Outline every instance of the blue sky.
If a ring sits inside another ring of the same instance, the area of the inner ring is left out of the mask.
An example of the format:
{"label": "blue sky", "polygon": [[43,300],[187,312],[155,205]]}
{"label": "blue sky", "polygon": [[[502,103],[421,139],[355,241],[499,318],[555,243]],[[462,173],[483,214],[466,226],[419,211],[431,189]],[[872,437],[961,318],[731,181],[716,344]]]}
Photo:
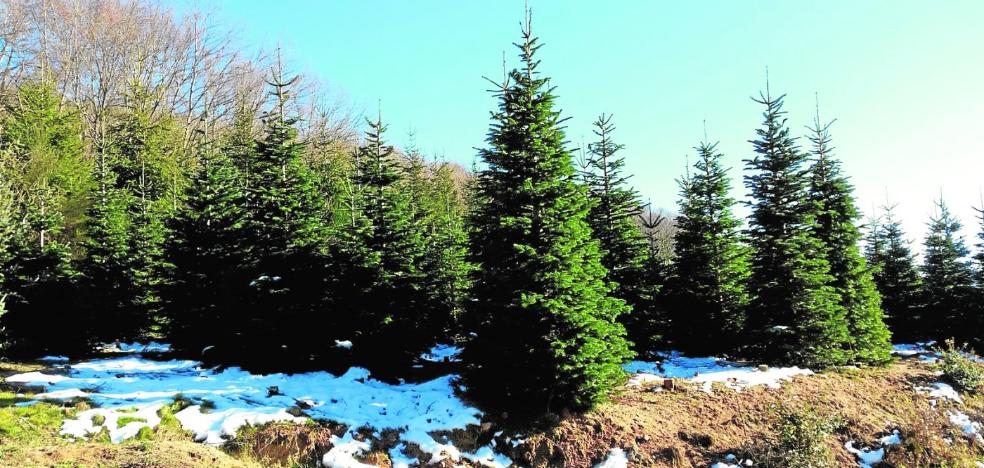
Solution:
{"label": "blue sky", "polygon": [[[751,155],[750,140],[761,120],[761,107],[749,99],[764,87],[767,66],[773,91],[786,93],[790,127],[798,134],[814,119],[814,93],[819,93],[822,118],[837,119],[832,131],[837,152],[857,188],[860,207],[867,211],[888,199],[897,204],[911,238],[920,243],[934,199],[942,195],[965,223],[969,242],[977,229],[972,206],[981,204],[984,144],[984,1],[696,1],[692,2],[531,0],[535,32],[543,40],[542,71],[551,77],[568,123],[568,137],[573,147],[591,137],[590,124],[600,112],[613,113],[635,187],[656,206],[672,209],[677,201],[676,179],[683,173],[686,158],[702,137],[705,119],[710,140],[718,140],[735,181],[735,196],[743,196],[741,160]],[[216,0],[217,15],[246,45],[270,47],[282,44],[298,70],[315,75],[344,96],[360,111],[374,111],[379,100],[394,144],[405,144],[408,129],[414,128],[421,148],[469,166],[484,140],[494,103],[483,76],[500,77],[503,50],[510,65],[517,63],[515,47],[524,8],[522,0],[348,0],[302,1]]]}

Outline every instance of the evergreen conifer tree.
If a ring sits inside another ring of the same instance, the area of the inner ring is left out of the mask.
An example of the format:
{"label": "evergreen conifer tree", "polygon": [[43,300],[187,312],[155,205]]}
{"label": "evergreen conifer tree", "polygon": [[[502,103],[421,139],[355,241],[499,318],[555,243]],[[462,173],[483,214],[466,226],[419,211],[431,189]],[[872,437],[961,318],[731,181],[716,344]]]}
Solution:
{"label": "evergreen conifer tree", "polygon": [[231,158],[212,149],[206,139],[199,156],[200,165],[189,186],[182,207],[169,224],[174,234],[166,244],[167,260],[171,266],[171,279],[167,288],[167,308],[169,315],[168,338],[175,348],[197,350],[216,344],[215,340],[232,340],[230,336],[214,336],[224,330],[223,325],[235,322],[238,301],[245,295],[245,286],[251,279],[243,275],[243,221],[241,178]]}
{"label": "evergreen conifer tree", "polygon": [[434,309],[434,321],[435,331],[453,334],[464,307],[467,293],[469,289],[472,266],[468,260],[468,237],[465,228],[465,210],[464,197],[455,181],[453,170],[449,164],[443,162],[435,169],[430,191],[432,198],[430,206],[432,210],[426,241],[426,251],[421,267],[424,280],[424,290],[428,296],[428,301]]}
{"label": "evergreen conifer tree", "polygon": [[[358,331],[370,344],[366,352],[377,349],[385,342],[390,346],[386,349],[410,356],[415,356],[428,347],[432,338],[427,336],[437,325],[432,323],[436,313],[427,302],[420,266],[425,252],[422,228],[426,221],[425,206],[418,207],[418,220],[414,219],[414,209],[409,196],[401,191],[403,176],[393,148],[384,141],[386,127],[378,116],[374,122],[370,120],[365,142],[358,150],[355,184],[361,187],[361,214],[368,224],[356,226],[363,235],[360,243],[365,252],[362,258],[369,261],[363,264],[368,295],[357,299],[363,303],[362,325]],[[419,193],[419,199],[425,197],[426,193]]]}
{"label": "evergreen conifer tree", "polygon": [[540,76],[535,55],[540,46],[532,34],[528,15],[519,47],[522,67],[509,73],[496,94],[499,102],[488,137],[488,148],[480,151],[487,168],[480,172],[476,187],[478,203],[472,215],[472,254],[477,266],[468,323],[472,334],[463,353],[465,382],[473,397],[487,405],[539,411],[588,408],[604,398],[625,376],[620,364],[631,355],[623,327],[616,320],[627,308],[622,300],[611,297],[597,241],[593,240],[586,218],[590,206],[583,188],[577,186],[570,153],[566,150],[560,118],[548,79]]}
{"label": "evergreen conifer tree", "polygon": [[310,336],[331,322],[330,312],[323,309],[326,258],[324,252],[325,227],[314,174],[303,160],[303,145],[297,140],[296,119],[286,114],[291,88],[298,79],[285,80],[279,66],[270,84],[273,104],[263,117],[264,127],[263,138],[257,141],[251,170],[252,178],[245,196],[245,212],[244,229],[249,241],[244,253],[246,260],[243,271],[249,272],[251,293],[238,319],[232,326],[239,339],[215,354],[232,353],[229,358],[247,361],[249,365],[259,368],[276,365],[279,355],[303,365],[310,365],[325,344],[322,336]]}
{"label": "evergreen conifer tree", "polygon": [[919,328],[926,334],[919,338],[934,338],[939,340],[952,337],[961,340],[976,340],[976,331],[972,328],[975,323],[973,306],[973,273],[969,264],[965,259],[969,253],[960,234],[961,224],[951,213],[942,198],[936,202],[937,212],[930,220],[928,233],[924,243],[925,249],[922,268],[923,285],[922,292],[923,311],[920,318]]}
{"label": "evergreen conifer tree", "polygon": [[749,236],[752,249],[751,272],[748,289],[751,295],[746,328],[752,340],[752,352],[768,360],[795,363],[818,367],[837,365],[846,362],[847,354],[844,348],[849,339],[847,322],[830,274],[824,246],[813,234],[818,207],[807,198],[808,176],[803,167],[807,157],[796,145],[786,126],[782,105],[784,96],[772,97],[768,91],[753,100],[765,106],[763,127],[757,130],[758,138],[752,142],[756,156],[744,162],[749,173],[745,176],[745,185],[752,197]]}
{"label": "evergreen conifer tree", "polygon": [[834,280],[832,285],[840,296],[840,305],[845,309],[850,339],[847,348],[850,360],[870,364],[880,364],[889,362],[891,349],[890,334],[884,322],[880,296],[860,249],[861,232],[856,224],[860,216],[855,204],[852,185],[841,172],[840,161],[834,158],[829,129],[832,123],[822,124],[818,113],[809,137],[812,144],[812,153],[815,158],[810,173],[810,200],[820,208],[813,231],[817,238],[826,247],[826,257]]}
{"label": "evergreen conifer tree", "polygon": [[744,309],[749,299],[744,287],[749,274],[747,247],[741,244],[740,221],[732,214],[735,201],[730,195],[731,183],[716,148],[717,144],[702,142],[697,148],[698,158],[694,166],[695,172],[680,181],[681,196],[676,248],[669,289],[672,301],[673,346],[684,351],[714,354],[733,351],[744,324]]}
{"label": "evergreen conifer tree", "polygon": [[651,285],[645,283],[644,266],[647,256],[646,241],[636,220],[642,210],[638,195],[635,190],[628,186],[628,176],[621,174],[626,160],[618,153],[624,146],[615,142],[613,138],[615,127],[611,116],[602,114],[594,123],[593,131],[599,140],[588,145],[586,160],[587,170],[582,174],[588,189],[589,200],[593,202],[587,220],[594,236],[599,242],[602,255],[602,263],[608,272],[607,279],[613,283],[613,295],[624,300],[631,307],[631,311],[620,316],[630,338],[639,349],[652,349],[654,344],[651,327],[644,325],[651,322],[653,312],[648,306],[652,304],[645,299],[652,296]]}
{"label": "evergreen conifer tree", "polygon": [[910,248],[910,243],[905,237],[901,224],[894,216],[894,206],[885,206],[884,211],[884,218],[873,240],[869,244],[883,244],[883,252],[877,256],[873,255],[869,258],[880,258],[879,262],[873,270],[873,277],[882,298],[882,305],[890,331],[897,341],[912,342],[927,337],[920,327],[922,308],[919,303],[921,286],[919,271],[916,266],[915,257]]}

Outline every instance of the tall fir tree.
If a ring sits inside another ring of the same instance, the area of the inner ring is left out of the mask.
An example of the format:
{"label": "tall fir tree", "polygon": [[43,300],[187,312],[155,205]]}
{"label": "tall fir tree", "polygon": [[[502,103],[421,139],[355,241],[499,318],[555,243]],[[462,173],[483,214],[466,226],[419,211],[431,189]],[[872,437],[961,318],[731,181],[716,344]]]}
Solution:
{"label": "tall fir tree", "polygon": [[[275,367],[278,356],[292,360],[302,367],[312,365],[314,357],[325,346],[323,337],[311,336],[320,326],[331,322],[330,312],[323,309],[326,263],[324,252],[325,227],[314,174],[302,159],[303,146],[297,139],[296,119],[288,114],[288,101],[297,78],[284,79],[282,69],[279,65],[269,82],[273,103],[263,117],[264,128],[263,137],[257,141],[251,170],[252,178],[245,196],[245,213],[244,228],[250,240],[245,252],[244,271],[249,272],[251,292],[246,298],[247,305],[232,327],[237,338],[215,354],[232,353],[229,358],[241,360],[258,369]],[[256,337],[265,336],[263,345],[256,345]]]}
{"label": "tall fir tree", "polygon": [[[240,175],[231,158],[212,149],[207,138],[199,154],[200,165],[187,190],[182,208],[169,223],[173,234],[166,244],[166,258],[171,267],[171,276],[166,288],[165,303],[169,316],[167,331],[168,340],[179,350],[200,350],[215,344],[216,334],[221,334],[224,326],[236,321],[237,305],[245,293],[244,286],[252,279],[245,276],[242,267],[244,246],[242,189]],[[232,340],[231,336],[219,336],[220,341]]]}
{"label": "tall fir tree", "polygon": [[860,248],[861,232],[856,224],[861,216],[855,205],[852,186],[841,170],[840,161],[834,157],[829,129],[833,122],[821,123],[818,110],[809,138],[812,144],[813,164],[810,171],[809,198],[820,209],[812,232],[826,248],[826,258],[834,280],[832,285],[840,296],[840,305],[845,309],[850,340],[847,344],[848,359],[855,362],[871,364],[883,364],[891,359],[891,345],[890,334],[885,324],[881,307],[881,298]]}
{"label": "tall fir tree", "polygon": [[918,326],[925,334],[919,338],[932,338],[938,340],[952,337],[961,340],[976,340],[976,330],[972,328],[975,323],[973,306],[973,273],[970,265],[966,260],[969,252],[960,233],[962,225],[951,213],[942,198],[936,202],[937,211],[930,220],[928,232],[924,243],[925,249],[922,268],[922,311]]}
{"label": "tall fir tree", "polygon": [[750,337],[752,353],[767,360],[821,367],[843,364],[847,357],[845,346],[849,339],[847,323],[841,300],[834,287],[825,247],[813,234],[818,206],[809,200],[807,192],[809,180],[804,165],[808,159],[790,136],[782,106],[784,96],[772,97],[768,90],[753,100],[765,106],[763,127],[757,130],[758,138],[752,141],[756,155],[745,162],[748,173],[745,177],[745,185],[752,197],[749,236],[752,249],[751,272],[748,289],[751,295],[746,328]]}
{"label": "tall fir tree", "polygon": [[677,220],[676,249],[668,293],[672,304],[672,344],[675,348],[690,352],[716,354],[734,351],[744,324],[744,309],[748,301],[745,285],[749,275],[748,248],[742,244],[741,223],[732,212],[736,201],[730,196],[731,183],[715,143],[711,144],[705,141],[696,147],[698,158],[694,165],[695,171],[680,181],[680,214]]}
{"label": "tall fir tree", "polygon": [[620,318],[637,349],[652,349],[659,324],[654,323],[651,302],[646,300],[653,295],[652,285],[645,281],[644,266],[647,256],[646,240],[636,220],[642,210],[637,192],[628,185],[628,177],[622,173],[625,161],[620,152],[624,147],[613,139],[615,127],[611,116],[602,114],[593,124],[597,141],[589,144],[586,159],[587,169],[582,176],[587,184],[589,199],[592,203],[587,220],[594,236],[599,242],[602,255],[602,263],[608,272],[607,279],[613,283],[613,295],[624,300],[632,309]]}
{"label": "tall fir tree", "polygon": [[593,240],[586,218],[590,206],[583,188],[576,184],[571,154],[566,150],[561,120],[549,81],[538,73],[539,60],[534,56],[539,47],[527,15],[519,48],[522,67],[511,71],[496,93],[500,106],[493,114],[487,147],[480,154],[487,167],[478,174],[476,197],[479,201],[472,215],[471,251],[477,267],[468,323],[471,335],[462,356],[466,364],[464,380],[473,398],[485,405],[535,411],[588,408],[606,397],[625,376],[620,364],[632,355],[618,319],[628,308],[622,300],[611,297],[597,241]]}
{"label": "tall fir tree", "polygon": [[900,222],[894,217],[894,205],[885,206],[883,219],[868,244],[870,253],[868,258],[874,259],[872,264],[873,278],[882,298],[882,305],[890,331],[896,341],[909,342],[924,338],[924,332],[920,327],[922,308],[919,303],[920,299],[921,282],[915,258]]}
{"label": "tall fir tree", "polygon": [[362,231],[361,245],[367,250],[365,270],[369,284],[365,285],[368,295],[359,299],[363,304],[362,325],[358,331],[359,338],[369,343],[366,350],[376,350],[385,342],[400,355],[408,357],[417,355],[429,346],[431,337],[425,336],[432,328],[433,310],[429,309],[423,289],[422,273],[420,267],[425,250],[421,226],[425,217],[423,207],[417,207],[420,219],[414,220],[414,209],[409,195],[400,190],[403,178],[394,149],[385,142],[386,126],[378,116],[375,121],[369,120],[364,144],[358,150],[355,184],[361,187],[361,214],[368,223]]}

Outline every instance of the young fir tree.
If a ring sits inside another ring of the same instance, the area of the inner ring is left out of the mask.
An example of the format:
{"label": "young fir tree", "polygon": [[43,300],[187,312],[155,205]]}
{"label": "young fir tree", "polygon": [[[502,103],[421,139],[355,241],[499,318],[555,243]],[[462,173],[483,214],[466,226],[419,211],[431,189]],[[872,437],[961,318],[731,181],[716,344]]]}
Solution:
{"label": "young fir tree", "polygon": [[101,189],[96,191],[94,200],[87,214],[85,229],[84,256],[80,262],[81,279],[79,283],[89,330],[95,342],[111,342],[118,339],[128,341],[138,339],[143,327],[142,317],[132,313],[129,307],[136,294],[130,268],[132,258],[131,245],[132,226],[131,209],[134,199],[127,191],[113,187],[112,172],[108,170],[100,180]]}
{"label": "young fir tree", "polygon": [[265,135],[257,142],[252,167],[253,177],[245,197],[245,213],[244,228],[249,239],[244,269],[249,275],[251,292],[246,299],[248,304],[232,326],[240,338],[216,353],[233,353],[230,358],[244,360],[256,368],[276,366],[279,355],[292,357],[299,366],[308,365],[324,346],[324,338],[316,335],[331,319],[323,307],[325,262],[323,244],[325,228],[314,175],[302,158],[303,145],[297,140],[296,119],[286,114],[291,85],[298,79],[284,80],[280,69],[270,82],[274,102],[263,118]]}
{"label": "young fir tree", "polygon": [[880,250],[868,249],[873,253],[868,257],[875,259],[877,263],[873,263],[873,278],[882,298],[882,305],[890,331],[897,341],[912,342],[926,337],[924,330],[920,329],[922,307],[919,304],[920,279],[914,255],[910,248],[910,242],[906,239],[900,222],[894,217],[893,206],[885,206],[883,219],[874,236],[867,245],[883,246]]}
{"label": "young fir tree", "polygon": [[807,197],[808,175],[803,167],[808,155],[800,151],[786,126],[781,96],[774,98],[769,94],[768,90],[755,101],[765,106],[763,127],[757,130],[758,138],[752,142],[756,155],[745,162],[749,174],[745,176],[745,185],[752,197],[749,236],[752,249],[750,278],[748,288],[751,297],[748,309],[746,333],[752,340],[752,352],[770,361],[787,362],[819,367],[843,364],[848,356],[844,348],[849,339],[847,322],[841,300],[834,287],[825,247],[813,234],[818,206]]}
{"label": "young fir tree", "polygon": [[[178,349],[197,351],[214,344],[217,333],[222,333],[225,324],[235,323],[237,306],[250,279],[243,276],[243,227],[242,193],[239,173],[229,156],[213,151],[207,138],[199,154],[200,165],[186,192],[183,205],[169,225],[173,234],[166,245],[166,257],[172,272],[167,288],[166,303],[169,315],[168,340]],[[220,336],[218,340],[229,341],[230,336]]]}
{"label": "young fir tree", "polygon": [[748,250],[742,243],[740,229],[741,223],[733,214],[734,200],[730,195],[731,183],[726,170],[721,163],[722,155],[716,151],[717,144],[702,143],[696,148],[698,155],[694,173],[681,180],[680,215],[677,220],[676,248],[669,288],[673,306],[672,317],[674,347],[685,351],[714,354],[734,351],[744,323],[744,308],[749,300],[744,286],[749,274]]}
{"label": "young fir tree", "polygon": [[527,16],[520,45],[522,68],[512,70],[496,94],[499,102],[488,137],[488,148],[480,151],[487,168],[479,173],[476,187],[478,203],[472,215],[471,251],[477,267],[468,324],[472,334],[463,352],[465,382],[474,399],[486,405],[536,411],[587,408],[602,400],[623,378],[622,362],[632,355],[617,317],[628,310],[624,302],[611,296],[597,241],[593,240],[586,218],[590,206],[583,188],[576,185],[571,156],[566,149],[559,113],[554,109],[555,99],[547,78],[540,76],[535,54],[539,47]]}
{"label": "young fir tree", "polygon": [[861,253],[859,244],[862,234],[856,223],[860,218],[853,196],[853,188],[847,178],[842,174],[839,160],[834,157],[829,130],[832,122],[822,125],[818,113],[811,131],[812,153],[815,159],[810,172],[810,199],[820,208],[813,234],[826,246],[826,258],[830,266],[830,272],[834,279],[833,285],[840,296],[841,304],[845,311],[851,340],[848,344],[849,359],[868,364],[883,364],[890,360],[891,345],[890,334],[884,322],[880,296],[867,265]]}
{"label": "young fir tree", "polygon": [[427,299],[435,311],[435,332],[443,332],[443,336],[454,335],[463,310],[470,285],[470,277],[472,266],[468,260],[468,237],[465,228],[465,198],[455,180],[454,170],[450,164],[443,163],[438,165],[430,182],[431,201],[430,206],[432,211],[427,228],[426,250],[421,267]]}
{"label": "young fir tree", "polygon": [[35,357],[39,354],[78,354],[88,350],[88,337],[80,327],[83,323],[77,309],[73,306],[74,298],[71,293],[72,282],[75,276],[68,247],[60,238],[59,232],[62,225],[61,211],[48,208],[55,205],[56,190],[52,188],[39,188],[30,193],[16,214],[22,220],[14,225],[8,252],[8,261],[3,265],[4,269],[7,311],[0,318],[0,325],[7,354],[22,357]]}
{"label": "young fir tree", "polygon": [[367,251],[363,258],[367,260],[368,295],[362,298],[364,313],[359,333],[369,343],[367,351],[377,349],[384,343],[388,343],[389,349],[408,356],[415,355],[430,345],[428,335],[436,325],[430,323],[435,317],[425,301],[420,266],[425,249],[420,226],[415,223],[409,197],[401,191],[402,175],[393,148],[384,141],[386,127],[378,116],[374,122],[370,120],[365,142],[358,150],[355,184],[361,187],[361,214],[369,224],[363,225],[361,245]]}
{"label": "young fir tree", "polygon": [[652,296],[651,285],[644,282],[644,266],[647,256],[646,241],[636,221],[637,216],[642,212],[637,192],[628,185],[628,176],[622,174],[625,160],[618,152],[625,146],[615,142],[613,138],[615,127],[611,116],[602,114],[594,123],[594,133],[599,140],[589,144],[586,159],[587,170],[582,174],[588,189],[589,200],[593,202],[587,220],[594,236],[599,242],[602,255],[602,263],[608,272],[607,279],[613,283],[613,295],[624,300],[631,307],[631,311],[622,315],[621,319],[637,349],[652,349],[654,345],[651,324],[653,311],[646,307],[651,304],[645,299]]}
{"label": "young fir tree", "polygon": [[965,259],[969,253],[960,234],[961,224],[951,213],[941,197],[937,202],[937,213],[930,220],[928,233],[924,243],[925,249],[922,268],[923,284],[922,293],[923,311],[918,325],[924,334],[920,338],[933,338],[939,340],[952,337],[962,340],[975,339],[976,330],[972,328],[975,324],[973,306],[973,273],[970,265]]}
{"label": "young fir tree", "polygon": [[142,324],[141,329],[146,331],[159,330],[161,322],[161,296],[162,280],[166,273],[166,268],[163,249],[165,238],[169,235],[163,220],[163,208],[155,206],[149,197],[152,190],[145,172],[142,171],[136,187],[137,197],[131,209],[130,242],[129,272],[133,294],[128,306],[130,313],[138,317]]}

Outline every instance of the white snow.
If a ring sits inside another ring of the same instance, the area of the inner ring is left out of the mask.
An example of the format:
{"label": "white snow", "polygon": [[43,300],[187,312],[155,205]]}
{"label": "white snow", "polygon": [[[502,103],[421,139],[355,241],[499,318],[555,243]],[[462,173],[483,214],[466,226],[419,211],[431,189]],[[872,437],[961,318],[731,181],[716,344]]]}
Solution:
{"label": "white snow", "polygon": [[169,344],[159,343],[152,341],[148,343],[120,343],[118,346],[121,352],[135,353],[152,352],[167,352],[171,351],[171,347]]}
{"label": "white snow", "polygon": [[[350,466],[363,443],[351,438],[358,428],[370,427],[380,431],[391,428],[401,430],[400,445],[415,443],[436,462],[447,458],[455,462],[465,458],[491,466],[509,466],[509,459],[484,446],[474,454],[462,453],[452,445],[437,442],[430,434],[439,431],[449,431],[480,423],[481,411],[464,404],[454,393],[456,376],[449,375],[421,383],[389,384],[372,379],[368,370],[355,367],[338,376],[325,372],[259,375],[234,367],[218,370],[202,368],[199,362],[184,360],[153,360],[137,354],[115,358],[100,359],[65,365],[66,375],[31,372],[9,376],[6,381],[44,386],[47,390],[34,399],[66,399],[84,395],[99,407],[81,413],[74,419],[65,421],[62,431],[67,435],[85,437],[106,427],[114,443],[134,436],[143,427],[155,427],[159,422],[157,411],[180,395],[191,400],[193,404],[175,414],[182,427],[193,432],[197,440],[212,444],[220,444],[244,425],[280,421],[302,422],[307,418],[294,416],[286,411],[304,400],[311,406],[303,412],[312,418],[334,421],[348,426],[350,430],[322,462],[330,466]],[[116,429],[116,421],[123,416],[140,417],[146,422],[133,422]],[[106,420],[97,427],[91,419],[98,414]],[[399,460],[408,464],[417,462],[402,455]],[[275,386],[280,392],[268,391]],[[145,346],[129,349],[149,349]]]}
{"label": "white snow", "polygon": [[52,362],[65,362],[69,360],[69,358],[65,356],[52,356],[48,355],[50,356],[46,356],[39,358],[39,361]]}
{"label": "white snow", "polygon": [[335,345],[337,348],[348,349],[352,349],[353,345],[352,341],[348,340],[335,340]]}
{"label": "white snow", "polygon": [[[663,354],[664,360],[658,363],[643,361],[633,361],[624,366],[625,370],[634,374],[648,374],[668,378],[680,378],[701,384],[704,391],[710,393],[713,382],[719,382],[737,391],[756,385],[765,385],[771,388],[781,388],[781,381],[791,381],[794,376],[814,374],[811,370],[797,367],[771,367],[765,370],[743,366],[716,357],[694,358],[686,357],[677,352]],[[629,384],[639,384],[656,380],[648,377],[633,377]]]}
{"label": "white snow", "polygon": [[884,446],[897,445],[901,444],[901,438],[900,434],[898,430],[894,430],[893,433],[882,437],[879,439],[879,443]]}
{"label": "white snow", "polygon": [[621,448],[615,447],[610,450],[606,459],[593,468],[626,468],[628,465],[628,460],[626,454]]}
{"label": "white snow", "polygon": [[461,353],[461,348],[447,344],[437,344],[428,352],[421,356],[422,360],[433,362],[459,362],[460,360],[457,356]]}
{"label": "white snow", "polygon": [[958,410],[949,410],[948,415],[950,422],[961,430],[965,435],[974,437],[979,443],[984,443],[984,438],[981,434],[981,423],[974,421],[972,421],[968,415]]}
{"label": "white snow", "polygon": [[928,341],[911,344],[894,344],[893,347],[892,354],[905,358],[918,357],[920,360],[928,362],[934,362],[939,359],[939,353],[932,349],[932,346],[937,343],[934,341]]}
{"label": "white snow", "polygon": [[6,378],[6,382],[23,383],[29,383],[39,385],[54,384],[70,379],[62,375],[54,374],[46,374],[35,371],[12,375]]}
{"label": "white snow", "polygon": [[860,466],[864,468],[869,468],[873,465],[882,461],[885,454],[885,449],[881,448],[874,450],[866,448],[857,449],[853,445],[854,441],[847,441],[844,446],[847,451],[858,457]]}
{"label": "white snow", "polygon": [[333,447],[324,456],[321,463],[328,468],[374,468],[374,465],[365,464],[358,461],[355,456],[370,449],[370,444],[366,442],[353,439],[351,433],[347,433],[341,438],[334,436],[332,438]]}
{"label": "white snow", "polygon": [[962,397],[959,394],[951,385],[943,382],[935,382],[927,386],[915,386],[914,388],[917,392],[926,393],[931,397],[948,399],[959,403],[963,403]]}

